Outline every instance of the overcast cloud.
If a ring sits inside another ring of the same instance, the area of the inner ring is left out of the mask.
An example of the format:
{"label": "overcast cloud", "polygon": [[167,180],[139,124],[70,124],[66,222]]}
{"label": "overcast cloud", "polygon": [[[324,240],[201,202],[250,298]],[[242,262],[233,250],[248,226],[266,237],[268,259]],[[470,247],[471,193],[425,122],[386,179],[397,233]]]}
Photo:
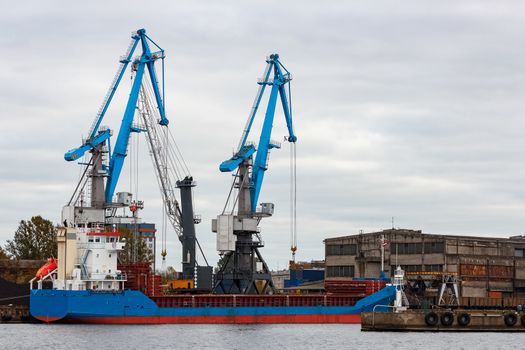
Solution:
{"label": "overcast cloud", "polygon": [[[171,126],[196,181],[196,211],[204,217],[197,231],[209,260],[216,261],[215,239],[210,230],[210,220],[222,210],[229,189],[230,175],[218,172],[218,164],[229,157],[239,138],[256,91],[256,79],[263,73],[265,56],[276,51],[293,75],[294,121],[298,139],[298,202],[299,260],[323,258],[323,238],[389,228],[393,215],[396,227],[419,229],[429,233],[507,236],[525,233],[523,215],[525,208],[525,122],[523,117],[525,89],[525,7],[521,1],[470,1],[364,1],[316,2],[294,1],[236,2],[196,1],[108,2],[34,1],[12,2],[1,11],[0,99],[2,130],[0,141],[0,184],[2,208],[0,212],[0,244],[11,238],[20,220],[39,214],[56,222],[76,183],[80,166],[63,161],[63,152],[79,144],[88,129],[130,39],[130,32],[142,27],[166,50],[166,103]],[[273,151],[260,200],[277,204],[275,216],[261,223],[266,247],[263,251],[271,268],[284,267],[289,257],[288,146]],[[139,195],[146,203],[143,218],[160,224],[161,203],[147,151],[143,147]],[[130,84],[126,79],[104,123],[116,128],[119,124]],[[286,133],[284,118],[279,109],[272,138],[281,139]],[[179,265],[179,245],[171,233],[169,263]],[[129,190],[126,168],[118,190]]]}

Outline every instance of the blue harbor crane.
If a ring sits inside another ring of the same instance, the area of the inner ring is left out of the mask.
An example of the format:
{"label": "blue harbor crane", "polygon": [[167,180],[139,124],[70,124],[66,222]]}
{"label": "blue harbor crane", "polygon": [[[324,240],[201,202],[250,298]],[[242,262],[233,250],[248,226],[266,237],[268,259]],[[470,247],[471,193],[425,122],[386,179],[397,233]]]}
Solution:
{"label": "blue harbor crane", "polygon": [[[273,215],[273,203],[260,203],[260,211],[257,207],[265,173],[268,168],[269,150],[282,147],[279,142],[271,140],[274,118],[278,97],[280,98],[288,132],[287,141],[291,143],[294,150],[291,154],[295,155],[295,145],[297,138],[294,132],[292,119],[291,96],[290,82],[292,78],[290,73],[280,61],[278,54],[272,54],[266,60],[267,65],[262,77],[258,82],[259,88],[244,129],[238,146],[233,156],[219,165],[220,172],[235,172],[234,179],[226,205],[222,213],[212,221],[212,230],[217,233],[217,249],[221,256],[220,268],[216,276],[215,293],[234,293],[259,294],[272,293],[274,289],[269,270],[259,251],[264,246],[260,234],[259,223],[261,219]],[[247,141],[249,136],[266,87],[271,88],[259,142],[257,146]],[[237,211],[226,212],[229,200],[233,200],[233,208],[237,204]],[[232,199],[233,189],[238,189],[238,195]],[[292,237],[292,252],[295,253],[294,239]],[[292,170],[295,174],[295,163]]]}
{"label": "blue harbor crane", "polygon": [[[101,209],[109,209],[110,216],[115,214],[116,209],[124,205],[120,199],[114,202],[114,196],[128,150],[131,133],[145,133],[162,197],[165,210],[164,214],[170,221],[182,244],[182,278],[197,283],[196,271],[201,271],[211,288],[211,266],[197,266],[196,257],[196,247],[199,243],[196,238],[194,225],[199,222],[193,212],[193,204],[192,189],[195,184],[178,148],[170,146],[170,142],[174,143],[173,137],[168,129],[169,121],[166,117],[164,91],[164,50],[147,35],[145,29],[140,29],[132,34],[132,39],[125,54],[121,58],[118,70],[92,124],[87,137],[80,146],[65,153],[64,158],[68,161],[74,161],[84,156],[86,152],[90,152],[92,156],[76,189],[68,205],[75,202],[90,177],[90,207]],[[112,151],[110,142],[111,130],[100,126],[103,120],[128,66],[131,68],[133,81],[116,141]],[[165,269],[166,245],[165,225],[163,216],[162,247],[162,264]],[[155,63],[158,59],[162,62],[160,82],[155,69]],[[175,196],[174,187],[180,188],[181,206]],[[141,49],[141,55],[132,56],[139,45]],[[106,154],[109,158],[109,165],[105,160]],[[134,120],[137,114],[140,120]]]}
{"label": "blue harbor crane", "polygon": [[[132,40],[125,54],[121,57],[119,68],[115,76],[91,127],[87,138],[80,147],[67,151],[63,158],[68,161],[73,161],[81,157],[87,152],[102,144],[110,138],[111,134],[109,129],[99,131],[101,123],[111,103],[113,97],[129,64],[132,63],[132,68],[135,72],[135,76],[116,142],[112,153],[107,171],[108,178],[105,191],[105,202],[111,203],[117,185],[127,152],[131,132],[140,132],[141,130],[132,126],[140,90],[143,82],[144,73],[147,67],[154,93],[157,107],[161,118],[158,124],[166,126],[170,123],[166,117],[163,98],[164,89],[160,92],[158,81],[154,66],[156,60],[165,58],[164,52],[146,33],[145,29],[138,29],[132,36]],[[141,56],[132,60],[133,54],[140,41],[142,52]],[[152,43],[159,51],[152,52],[148,43]]]}

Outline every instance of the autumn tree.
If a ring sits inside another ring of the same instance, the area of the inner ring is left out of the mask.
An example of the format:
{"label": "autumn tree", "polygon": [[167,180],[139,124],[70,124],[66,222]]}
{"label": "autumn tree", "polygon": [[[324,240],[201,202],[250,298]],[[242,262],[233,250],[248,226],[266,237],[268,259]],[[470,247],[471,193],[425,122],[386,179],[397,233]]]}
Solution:
{"label": "autumn tree", "polygon": [[122,235],[122,238],[125,238],[126,243],[123,249],[119,254],[119,261],[124,264],[140,262],[152,262],[154,256],[152,251],[148,247],[145,239],[139,232],[135,232],[132,230],[120,228],[119,231]]}
{"label": "autumn tree", "polygon": [[10,259],[9,258],[7,254],[2,248],[1,246],[0,248],[0,260]]}
{"label": "autumn tree", "polygon": [[229,252],[231,253],[225,253],[223,256],[222,254],[219,260],[218,259],[217,265],[214,269],[215,274],[216,273],[220,271],[222,268],[225,271],[233,269],[234,265],[234,259],[232,256],[233,253]]}
{"label": "autumn tree", "polygon": [[170,266],[168,266],[165,271],[162,271],[158,272],[161,276],[162,283],[165,284],[169,282],[170,281],[177,279],[177,273],[174,267]]}
{"label": "autumn tree", "polygon": [[45,219],[40,216],[35,216],[28,220],[21,220],[12,240],[8,240],[5,249],[8,254],[16,259],[44,260],[48,258],[57,256],[56,229],[51,221]]}

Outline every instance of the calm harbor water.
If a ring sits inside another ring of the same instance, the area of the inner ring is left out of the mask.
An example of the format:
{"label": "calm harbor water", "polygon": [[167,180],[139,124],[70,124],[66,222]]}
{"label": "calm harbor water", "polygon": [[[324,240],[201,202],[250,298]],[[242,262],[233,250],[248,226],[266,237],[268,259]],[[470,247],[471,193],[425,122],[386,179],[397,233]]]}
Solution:
{"label": "calm harbor water", "polygon": [[56,325],[34,324],[0,324],[0,349],[66,349],[70,350],[83,349],[211,349],[358,349],[476,349],[525,349],[525,334],[517,333],[383,333],[360,332],[360,325],[196,325],[117,326],[113,325]]}

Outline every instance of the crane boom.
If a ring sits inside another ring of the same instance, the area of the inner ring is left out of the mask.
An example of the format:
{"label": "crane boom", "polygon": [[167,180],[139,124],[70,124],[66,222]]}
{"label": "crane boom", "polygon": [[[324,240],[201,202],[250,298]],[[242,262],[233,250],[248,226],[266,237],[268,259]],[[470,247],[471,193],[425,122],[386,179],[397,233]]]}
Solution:
{"label": "crane boom", "polygon": [[126,157],[130,133],[136,131],[132,127],[136,106],[146,67],[147,67],[149,75],[156,99],[156,105],[159,110],[161,118],[159,122],[162,125],[168,125],[169,122],[165,115],[164,104],[160,94],[154,66],[154,62],[160,58],[164,59],[164,52],[161,48],[158,53],[152,53],[148,44],[148,38],[144,29],[139,29],[137,33],[140,39],[142,47],[142,55],[133,61],[133,68],[135,71],[135,77],[126,108],[121,124],[118,136],[110,159],[108,177],[106,188],[105,197],[107,202],[111,202],[124,162],[124,158]]}

